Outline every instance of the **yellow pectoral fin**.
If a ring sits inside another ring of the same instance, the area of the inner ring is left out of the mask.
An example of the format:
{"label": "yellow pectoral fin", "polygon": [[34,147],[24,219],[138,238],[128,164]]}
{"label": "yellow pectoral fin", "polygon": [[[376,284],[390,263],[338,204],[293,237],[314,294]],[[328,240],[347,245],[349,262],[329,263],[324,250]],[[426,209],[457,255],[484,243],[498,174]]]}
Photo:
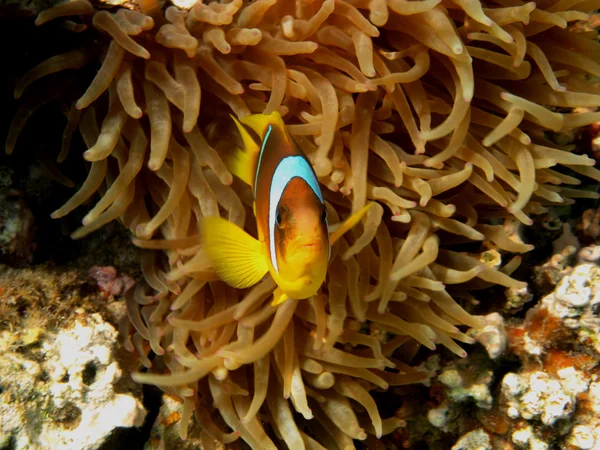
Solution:
{"label": "yellow pectoral fin", "polygon": [[268,271],[268,265],[265,257],[263,244],[252,237],[242,229],[234,224],[220,217],[206,217],[201,223],[204,247],[207,254],[215,266],[215,270],[222,280],[235,288],[246,288],[252,286],[260,281]]}
{"label": "yellow pectoral fin", "polygon": [[332,245],[344,234],[359,222],[360,220],[373,204],[373,202],[370,202],[362,208],[357,212],[351,216],[335,231],[331,233],[329,237],[330,245]]}
{"label": "yellow pectoral fin", "polygon": [[275,289],[272,303],[271,304],[272,306],[276,306],[286,301],[289,298],[279,287]]}

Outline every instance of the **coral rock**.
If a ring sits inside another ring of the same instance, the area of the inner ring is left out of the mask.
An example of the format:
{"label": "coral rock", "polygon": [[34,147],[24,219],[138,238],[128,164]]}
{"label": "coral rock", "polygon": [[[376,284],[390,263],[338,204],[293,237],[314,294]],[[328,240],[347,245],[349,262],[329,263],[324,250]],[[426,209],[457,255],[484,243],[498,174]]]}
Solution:
{"label": "coral rock", "polygon": [[[31,352],[30,358],[14,351],[14,346],[6,332],[1,340],[0,375],[2,386],[0,400],[0,447],[18,450],[34,448],[42,450],[64,448],[76,450],[91,450],[99,448],[118,427],[137,427],[142,425],[146,415],[146,411],[140,401],[129,393],[117,393],[115,386],[123,374],[114,354],[117,343],[117,330],[96,313],[81,318],[75,317],[74,323],[55,332],[47,331],[38,343],[38,352]],[[28,431],[34,429],[35,433]]]}
{"label": "coral rock", "polygon": [[[587,389],[587,385],[579,373],[565,372],[562,380],[554,379],[544,372],[534,372],[526,375],[508,374],[504,377],[502,385],[502,392],[506,400],[508,415],[513,418],[521,417],[527,420],[539,418],[544,425],[553,425],[557,420],[567,418],[574,412],[576,400],[575,396]],[[575,384],[572,379],[573,375],[578,379]]]}
{"label": "coral rock", "polygon": [[34,235],[33,229],[34,221],[33,215],[19,191],[12,189],[2,189],[0,192],[0,257],[7,262],[16,263],[31,262],[33,258],[33,251],[35,247],[33,239]]}
{"label": "coral rock", "polygon": [[502,355],[506,349],[507,345],[507,337],[504,325],[504,320],[499,313],[493,313],[485,316],[485,325],[482,329],[474,331],[472,334],[475,340],[485,347],[491,359],[495,359]]}
{"label": "coral rock", "polygon": [[491,450],[492,448],[489,437],[485,431],[481,429],[479,429],[470,432],[461,437],[457,442],[452,448],[452,450]]}

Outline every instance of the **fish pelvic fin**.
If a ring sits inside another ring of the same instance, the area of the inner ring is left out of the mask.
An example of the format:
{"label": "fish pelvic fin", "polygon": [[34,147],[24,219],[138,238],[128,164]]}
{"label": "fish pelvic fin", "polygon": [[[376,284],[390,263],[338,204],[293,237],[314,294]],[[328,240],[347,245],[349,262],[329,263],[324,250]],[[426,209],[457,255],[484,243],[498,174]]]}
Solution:
{"label": "fish pelvic fin", "polygon": [[281,115],[278,111],[274,111],[270,114],[256,114],[244,117],[245,118],[240,119],[241,122],[249,127],[254,131],[262,138],[264,138],[266,134],[269,125],[285,130],[285,125],[283,119]]}
{"label": "fish pelvic fin", "polygon": [[231,116],[239,130],[245,149],[236,148],[229,158],[227,164],[230,171],[247,184],[254,188],[254,184],[260,150],[260,146],[256,142],[245,127],[232,114]]}
{"label": "fish pelvic fin", "polygon": [[219,277],[228,284],[236,288],[246,288],[257,284],[269,270],[264,250],[264,244],[254,238],[236,225],[220,217],[207,217],[201,221],[202,239],[206,253],[212,262]]}
{"label": "fish pelvic fin", "polygon": [[278,288],[275,289],[273,296],[273,300],[271,304],[271,306],[276,306],[284,302],[289,298],[287,294],[284,293],[282,289],[278,287]]}
{"label": "fish pelvic fin", "polygon": [[370,208],[373,204],[373,202],[369,202],[369,203],[348,218],[342,224],[338,229],[330,234],[329,238],[331,246],[349,230],[357,224]]}

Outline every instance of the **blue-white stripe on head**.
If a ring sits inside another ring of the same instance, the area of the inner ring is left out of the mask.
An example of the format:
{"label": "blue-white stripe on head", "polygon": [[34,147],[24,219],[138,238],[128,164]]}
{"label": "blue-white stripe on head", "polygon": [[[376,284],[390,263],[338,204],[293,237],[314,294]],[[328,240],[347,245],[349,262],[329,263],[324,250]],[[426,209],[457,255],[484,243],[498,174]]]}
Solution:
{"label": "blue-white stripe on head", "polygon": [[306,159],[301,156],[289,156],[281,160],[274,173],[271,182],[269,197],[269,215],[268,220],[270,247],[270,254],[272,265],[278,274],[278,266],[275,248],[275,241],[274,236],[277,208],[280,200],[286,187],[293,178],[298,177],[303,179],[309,186],[322,203],[324,202],[318,181],[312,168]]}

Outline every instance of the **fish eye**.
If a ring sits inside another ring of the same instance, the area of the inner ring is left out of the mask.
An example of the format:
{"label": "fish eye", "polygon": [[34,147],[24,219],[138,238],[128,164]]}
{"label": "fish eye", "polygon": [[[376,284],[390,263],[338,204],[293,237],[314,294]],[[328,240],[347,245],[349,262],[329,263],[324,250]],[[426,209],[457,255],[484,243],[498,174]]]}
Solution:
{"label": "fish eye", "polygon": [[325,207],[324,207],[322,211],[321,218],[321,222],[324,223],[326,222],[327,218],[327,211]]}
{"label": "fish eye", "polygon": [[276,223],[279,228],[283,227],[282,226],[283,221],[282,216],[280,211],[278,210],[276,214]]}

